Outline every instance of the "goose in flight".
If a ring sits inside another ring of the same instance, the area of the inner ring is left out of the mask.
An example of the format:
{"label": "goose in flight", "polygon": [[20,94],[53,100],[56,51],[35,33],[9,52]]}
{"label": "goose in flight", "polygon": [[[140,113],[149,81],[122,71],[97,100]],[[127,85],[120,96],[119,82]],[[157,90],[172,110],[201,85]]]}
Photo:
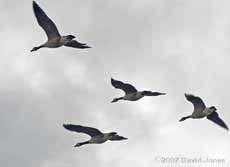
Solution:
{"label": "goose in flight", "polygon": [[195,119],[199,119],[202,118],[207,117],[207,119],[213,122],[223,128],[227,130],[228,130],[228,127],[222,119],[221,119],[216,111],[217,110],[216,107],[212,106],[210,107],[206,107],[205,103],[203,101],[200,97],[192,95],[193,94],[186,94],[185,92],[185,96],[187,100],[193,104],[194,108],[193,113],[191,115],[184,117],[183,117],[178,121],[183,121],[189,118]]}
{"label": "goose in flight", "polygon": [[47,42],[39,46],[33,48],[31,51],[32,52],[44,47],[51,48],[57,48],[63,46],[64,46],[82,49],[89,48],[91,48],[84,43],[81,43],[75,40],[72,40],[76,37],[72,35],[61,36],[55,24],[46,14],[39,6],[34,0],[33,2],[33,10],[37,20],[38,24],[42,27],[46,34],[48,38]]}
{"label": "goose in flight", "polygon": [[121,82],[121,81],[116,80],[112,78],[111,79],[111,83],[114,88],[120,89],[124,91],[125,92],[125,96],[117,98],[114,98],[112,101],[112,103],[121,100],[135,101],[140,99],[145,96],[152,96],[165,95],[165,93],[156,92],[148,91],[144,90],[146,91],[138,91],[135,87],[130,84]]}
{"label": "goose in flight", "polygon": [[78,125],[68,124],[63,124],[63,127],[68,130],[75,132],[82,133],[89,135],[91,138],[90,140],[83,142],[78,143],[73,147],[78,147],[87,144],[101,144],[109,140],[112,141],[126,140],[128,138],[122,137],[124,136],[120,136],[115,132],[103,133],[99,130],[95,128]]}

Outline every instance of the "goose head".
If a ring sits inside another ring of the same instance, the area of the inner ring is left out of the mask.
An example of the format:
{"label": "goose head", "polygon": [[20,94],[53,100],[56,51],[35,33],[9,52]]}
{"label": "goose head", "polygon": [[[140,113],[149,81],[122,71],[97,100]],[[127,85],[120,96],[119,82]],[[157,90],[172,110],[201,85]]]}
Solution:
{"label": "goose head", "polygon": [[44,45],[40,45],[42,46],[34,47],[32,48],[31,52],[35,51],[43,47],[44,47]]}
{"label": "goose head", "polygon": [[38,48],[37,47],[33,47],[31,50],[31,52],[38,50]]}

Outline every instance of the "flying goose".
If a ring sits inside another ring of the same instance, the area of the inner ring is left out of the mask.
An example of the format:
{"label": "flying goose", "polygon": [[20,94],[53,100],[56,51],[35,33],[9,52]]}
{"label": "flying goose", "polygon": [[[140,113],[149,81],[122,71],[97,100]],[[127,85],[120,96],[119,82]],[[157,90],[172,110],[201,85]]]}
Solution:
{"label": "flying goose", "polygon": [[46,34],[48,38],[47,42],[42,45],[38,46],[39,47],[35,47],[30,51],[32,52],[44,47],[51,48],[57,48],[63,46],[64,46],[82,49],[89,48],[91,48],[84,43],[81,43],[75,40],[72,40],[76,37],[72,35],[62,36],[61,36],[55,24],[45,13],[34,0],[33,3],[33,10],[35,15],[37,19],[38,24],[42,27]]}
{"label": "flying goose", "polygon": [[188,116],[184,117],[183,117],[178,121],[183,121],[189,118],[195,119],[199,119],[202,118],[207,117],[207,119],[215,123],[225,129],[228,130],[228,127],[224,122],[219,116],[217,112],[215,111],[217,110],[215,106],[207,107],[206,106],[202,99],[200,97],[192,95],[193,94],[186,94],[185,92],[185,95],[186,99],[192,103],[194,107],[194,110],[192,114]]}
{"label": "flying goose", "polygon": [[78,143],[73,147],[78,147],[87,144],[101,144],[109,140],[112,141],[126,140],[128,138],[126,138],[122,136],[117,135],[117,133],[116,132],[104,133],[103,133],[99,130],[95,128],[78,125],[68,124],[63,124],[63,127],[68,130],[80,133],[83,133],[88,135],[91,136],[91,139],[87,141]]}
{"label": "flying goose", "polygon": [[135,87],[130,84],[121,82],[121,81],[116,80],[112,78],[111,79],[111,83],[114,88],[120,89],[124,91],[125,92],[125,96],[117,98],[114,98],[112,101],[112,103],[121,100],[135,101],[140,99],[145,96],[152,96],[165,95],[165,93],[156,92],[148,91],[144,90],[146,91],[138,91]]}

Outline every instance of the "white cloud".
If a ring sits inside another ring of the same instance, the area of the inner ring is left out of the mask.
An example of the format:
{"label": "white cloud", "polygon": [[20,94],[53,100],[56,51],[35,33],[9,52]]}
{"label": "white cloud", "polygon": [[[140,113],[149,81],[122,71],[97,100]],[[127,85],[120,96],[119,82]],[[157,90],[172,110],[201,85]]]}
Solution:
{"label": "white cloud", "polygon": [[[21,167],[50,167],[91,166],[95,164],[102,167],[107,166],[148,166],[159,165],[154,162],[154,155],[170,156],[174,155],[191,157],[208,155],[212,158],[218,157],[228,159],[224,166],[229,166],[229,134],[208,120],[192,120],[181,123],[177,122],[181,117],[192,112],[192,106],[184,97],[183,92],[193,93],[202,97],[208,105],[216,105],[220,114],[228,124],[230,119],[228,101],[229,97],[228,86],[230,81],[228,77],[229,55],[229,18],[228,1],[204,0],[187,1],[173,0],[115,1],[106,1],[80,0],[63,3],[62,1],[38,1],[47,13],[55,22],[63,34],[71,34],[76,35],[78,40],[89,44],[92,48],[84,51],[71,48],[43,49],[30,54],[30,49],[35,45],[42,44],[46,39],[45,34],[36,22],[33,14],[31,1],[25,1],[18,3],[3,0],[0,8],[1,32],[0,80],[0,103],[2,115],[0,119],[1,142],[0,161],[4,167],[16,166]],[[76,142],[89,139],[85,135],[71,133],[62,128],[62,123],[73,123],[96,127],[104,131],[116,131],[130,139],[124,142],[108,142],[102,145],[72,148]],[[167,93],[166,97],[144,98],[137,102],[119,102],[115,104],[110,103],[113,97],[120,96],[122,92],[114,89],[110,84],[111,77],[132,83],[139,89],[151,89]]]}

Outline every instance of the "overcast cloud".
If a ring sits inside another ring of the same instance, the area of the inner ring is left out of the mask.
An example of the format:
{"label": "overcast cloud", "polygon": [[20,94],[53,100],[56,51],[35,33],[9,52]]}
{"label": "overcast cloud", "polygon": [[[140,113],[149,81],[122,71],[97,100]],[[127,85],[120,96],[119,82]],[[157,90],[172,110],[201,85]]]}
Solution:
{"label": "overcast cloud", "polygon": [[[87,43],[92,49],[82,50],[70,48],[44,49],[31,53],[31,48],[46,41],[46,36],[42,29],[38,26],[32,10],[32,1],[28,0],[20,1],[0,0],[0,43],[1,47],[0,56],[0,104],[1,108],[0,125],[0,166],[9,167],[91,167],[95,164],[100,167],[139,167],[158,167],[172,164],[163,164],[156,161],[156,157],[183,157],[194,158],[205,157],[226,159],[224,164],[194,164],[201,167],[220,166],[226,167],[230,166],[230,137],[229,133],[207,120],[189,120],[182,123],[177,122],[180,118],[192,112],[193,106],[185,100],[184,92],[193,93],[203,98],[207,106],[215,105],[223,118],[230,127],[229,63],[230,59],[230,2],[226,0],[132,0],[68,0],[64,1],[56,0],[45,1],[41,0],[36,1],[56,24],[62,34],[74,34],[79,41]],[[89,139],[85,135],[68,132],[62,127],[62,123],[71,123],[96,127],[105,132],[116,131],[130,140],[119,142],[107,142],[101,145],[86,145],[79,148],[72,147],[78,142]],[[141,90],[148,89],[167,93],[167,96],[147,97],[135,102],[122,101],[114,104],[109,103],[112,99],[123,95],[123,91],[115,90],[110,84],[110,77],[131,83]],[[173,164],[176,167],[184,167],[184,164]]]}

